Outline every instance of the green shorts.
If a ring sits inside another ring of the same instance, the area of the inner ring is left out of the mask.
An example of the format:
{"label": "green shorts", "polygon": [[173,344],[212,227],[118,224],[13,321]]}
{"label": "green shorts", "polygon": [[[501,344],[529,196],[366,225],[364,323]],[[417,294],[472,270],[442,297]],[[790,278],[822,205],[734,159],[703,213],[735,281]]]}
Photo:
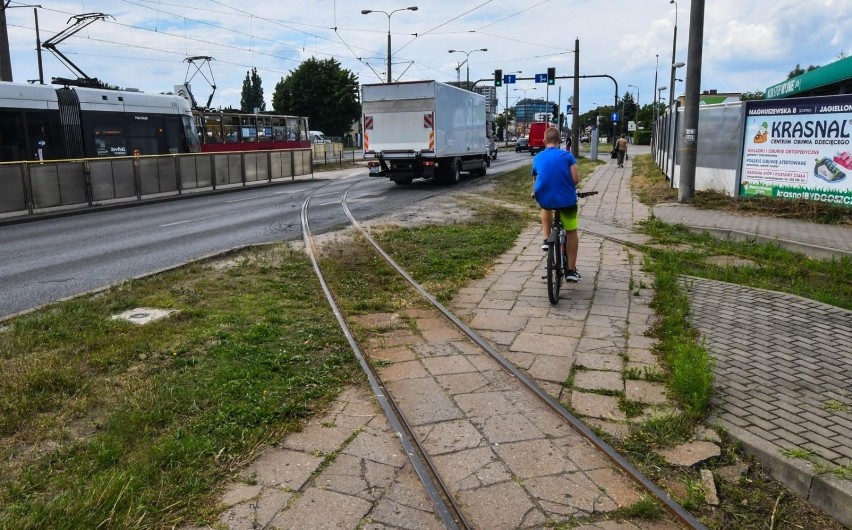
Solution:
{"label": "green shorts", "polygon": [[563,228],[567,231],[578,230],[578,206],[575,205],[569,208],[559,209],[559,213]]}

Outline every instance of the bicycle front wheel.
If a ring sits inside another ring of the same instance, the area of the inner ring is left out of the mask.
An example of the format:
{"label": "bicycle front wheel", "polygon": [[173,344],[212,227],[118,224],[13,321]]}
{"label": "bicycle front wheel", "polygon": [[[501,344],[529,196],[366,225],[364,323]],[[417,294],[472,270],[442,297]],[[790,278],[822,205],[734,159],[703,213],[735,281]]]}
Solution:
{"label": "bicycle front wheel", "polygon": [[558,254],[558,245],[555,243],[551,243],[548,249],[546,270],[547,268],[547,279],[548,295],[550,302],[554,305],[558,303],[562,280],[562,273],[561,266]]}

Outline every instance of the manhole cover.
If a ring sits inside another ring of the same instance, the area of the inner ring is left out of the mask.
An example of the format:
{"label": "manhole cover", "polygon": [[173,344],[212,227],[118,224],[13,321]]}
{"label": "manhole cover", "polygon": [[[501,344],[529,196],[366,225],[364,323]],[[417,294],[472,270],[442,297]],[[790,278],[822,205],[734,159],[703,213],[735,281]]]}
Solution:
{"label": "manhole cover", "polygon": [[173,313],[177,313],[177,310],[166,310],[150,308],[137,308],[125,311],[117,315],[110,317],[114,320],[124,320],[139,325],[144,325],[167,317]]}

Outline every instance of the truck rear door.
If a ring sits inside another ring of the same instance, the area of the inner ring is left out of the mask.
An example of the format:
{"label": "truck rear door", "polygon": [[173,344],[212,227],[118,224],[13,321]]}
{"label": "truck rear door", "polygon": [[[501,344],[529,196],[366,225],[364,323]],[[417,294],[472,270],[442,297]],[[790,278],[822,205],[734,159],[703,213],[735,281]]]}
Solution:
{"label": "truck rear door", "polygon": [[433,132],[434,114],[425,104],[423,109],[419,110],[399,112],[380,111],[374,108],[365,109],[364,121],[365,135],[365,150],[374,152],[411,151],[422,151],[434,148],[434,136]]}

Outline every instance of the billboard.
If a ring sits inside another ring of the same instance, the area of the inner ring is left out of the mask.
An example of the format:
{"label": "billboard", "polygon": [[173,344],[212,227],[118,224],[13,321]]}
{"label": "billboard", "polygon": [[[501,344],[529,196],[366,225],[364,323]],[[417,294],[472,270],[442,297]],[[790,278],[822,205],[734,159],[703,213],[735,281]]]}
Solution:
{"label": "billboard", "polygon": [[852,95],[807,98],[747,101],[741,173],[740,196],[766,195],[781,198],[804,199],[834,203],[852,207]]}

